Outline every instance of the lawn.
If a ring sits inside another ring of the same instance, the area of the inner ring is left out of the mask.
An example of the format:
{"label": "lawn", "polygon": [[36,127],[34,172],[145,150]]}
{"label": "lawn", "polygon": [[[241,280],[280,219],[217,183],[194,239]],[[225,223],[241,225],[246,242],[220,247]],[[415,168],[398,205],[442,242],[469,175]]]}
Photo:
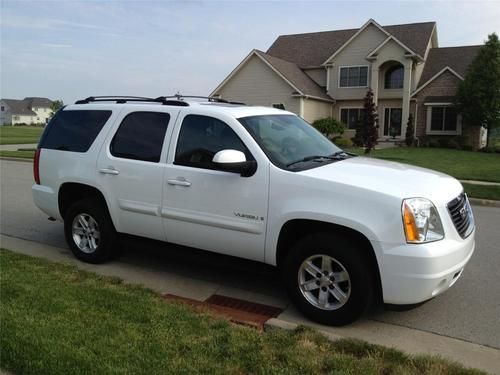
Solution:
{"label": "lawn", "polygon": [[[496,153],[488,153],[456,150],[435,148],[417,148],[397,147],[385,149],[376,150],[371,153],[372,157],[415,165],[440,171],[453,176],[458,179],[500,182],[500,154]],[[352,152],[362,155],[363,151],[359,149],[353,149]]]}
{"label": "lawn", "polygon": [[18,374],[48,374],[129,373],[133,374],[190,373],[294,373],[441,374],[479,374],[478,370],[470,370],[436,357],[422,356],[409,356],[399,351],[348,339],[332,342],[310,329],[300,328],[294,331],[273,330],[262,333],[247,327],[236,326],[207,314],[198,314],[185,305],[164,302],[159,295],[145,288],[124,284],[120,279],[100,276],[79,270],[74,266],[54,263],[0,249],[0,288],[1,294],[0,315],[0,351],[2,369]]}
{"label": "lawn", "polygon": [[500,186],[493,186],[479,185],[466,183],[462,183],[463,187],[464,187],[465,191],[469,197],[485,199],[496,200],[500,201]]}
{"label": "lawn", "polygon": [[0,126],[0,144],[32,144],[37,143],[44,129],[43,127],[35,126]]}
{"label": "lawn", "polygon": [[27,159],[33,159],[35,151],[12,151],[0,150],[0,157],[11,157]]}

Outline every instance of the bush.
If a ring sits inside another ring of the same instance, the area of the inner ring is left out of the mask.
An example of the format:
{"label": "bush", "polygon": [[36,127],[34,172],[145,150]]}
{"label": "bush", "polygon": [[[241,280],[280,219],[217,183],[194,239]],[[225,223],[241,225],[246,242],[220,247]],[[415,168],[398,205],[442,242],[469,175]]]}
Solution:
{"label": "bush", "polygon": [[334,141],[334,142],[336,145],[342,148],[349,148],[353,147],[353,143],[351,139],[343,138],[339,138]]}
{"label": "bush", "polygon": [[407,127],[406,129],[405,142],[408,147],[413,146],[415,142],[414,133],[415,127],[414,129],[413,121],[413,117],[411,113],[408,118]]}
{"label": "bush", "polygon": [[329,138],[330,138],[334,135],[342,135],[346,128],[344,124],[337,120],[331,117],[319,119],[311,123],[316,129]]}

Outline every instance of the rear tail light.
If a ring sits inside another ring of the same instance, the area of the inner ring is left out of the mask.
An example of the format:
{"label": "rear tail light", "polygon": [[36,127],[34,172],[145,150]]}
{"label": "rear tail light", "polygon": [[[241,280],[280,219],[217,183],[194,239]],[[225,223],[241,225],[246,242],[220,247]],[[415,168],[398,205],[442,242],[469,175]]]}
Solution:
{"label": "rear tail light", "polygon": [[33,169],[34,179],[36,184],[40,184],[39,165],[40,156],[41,150],[40,148],[37,148],[34,158]]}

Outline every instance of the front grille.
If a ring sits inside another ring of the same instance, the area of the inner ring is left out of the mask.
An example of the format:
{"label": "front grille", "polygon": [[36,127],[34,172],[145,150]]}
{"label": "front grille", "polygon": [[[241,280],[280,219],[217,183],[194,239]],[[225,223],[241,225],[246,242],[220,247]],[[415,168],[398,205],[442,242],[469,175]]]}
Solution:
{"label": "front grille", "polygon": [[468,237],[472,232],[474,228],[474,221],[471,208],[465,193],[459,194],[459,196],[448,203],[447,206],[449,213],[457,231],[462,238]]}

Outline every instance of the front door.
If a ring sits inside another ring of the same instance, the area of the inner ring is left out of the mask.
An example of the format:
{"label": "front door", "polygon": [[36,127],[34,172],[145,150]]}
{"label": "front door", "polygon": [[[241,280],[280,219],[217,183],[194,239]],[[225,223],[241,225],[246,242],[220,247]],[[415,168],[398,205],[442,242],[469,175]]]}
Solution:
{"label": "front door", "polygon": [[385,108],[384,115],[384,122],[383,135],[387,137],[397,137],[401,136],[402,130],[402,108]]}
{"label": "front door", "polygon": [[188,114],[179,121],[180,129],[176,129],[169,154],[169,161],[164,179],[164,194],[162,210],[167,241],[183,245],[260,261],[264,260],[265,235],[268,201],[269,163],[257,160],[257,171],[251,177],[243,177],[239,174],[218,170],[212,159],[216,152],[226,149],[231,149],[244,152],[248,160],[255,160],[249,149],[228,123],[237,128],[236,119],[222,119],[196,114]]}

